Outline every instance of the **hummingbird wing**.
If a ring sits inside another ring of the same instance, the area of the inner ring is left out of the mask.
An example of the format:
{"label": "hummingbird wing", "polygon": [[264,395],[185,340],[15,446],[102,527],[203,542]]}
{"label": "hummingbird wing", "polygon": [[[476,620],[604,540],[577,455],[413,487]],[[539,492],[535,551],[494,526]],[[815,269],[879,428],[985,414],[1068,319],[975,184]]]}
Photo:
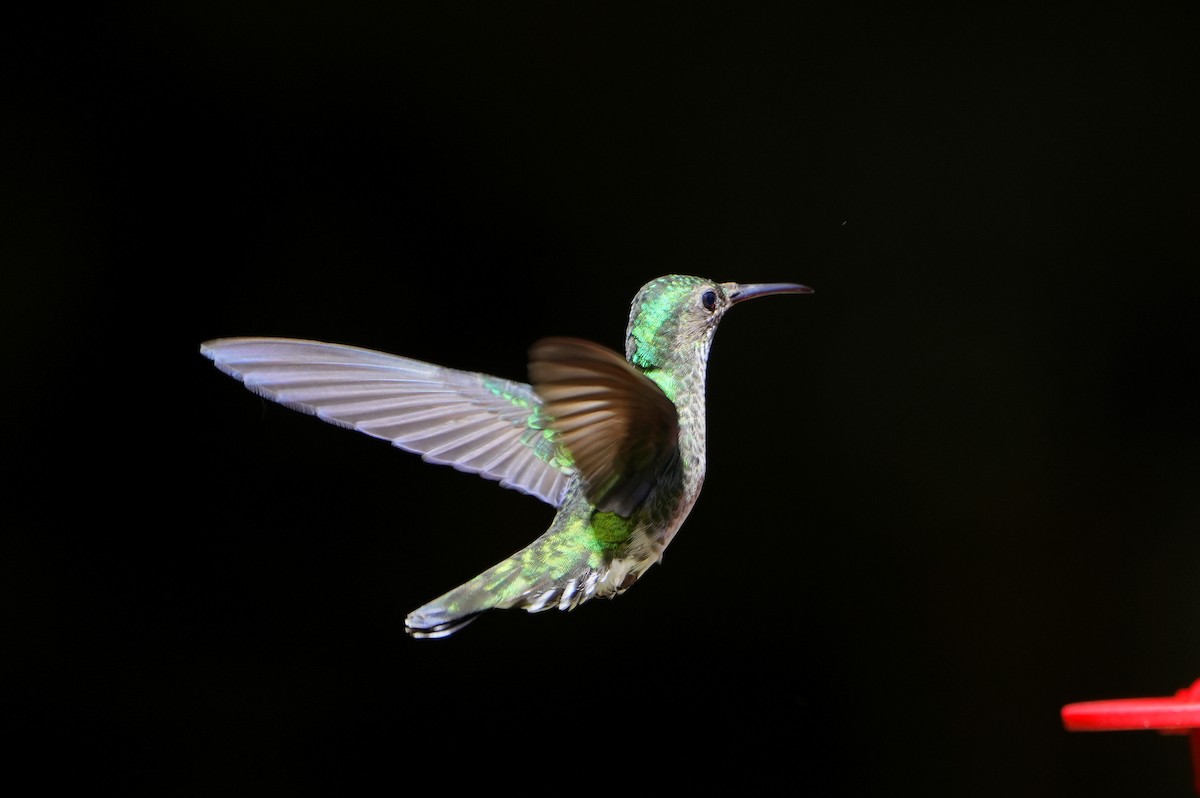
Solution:
{"label": "hummingbird wing", "polygon": [[557,433],[546,427],[541,400],[528,385],[478,373],[457,370],[367,349],[313,341],[278,338],[228,338],[205,342],[199,350],[222,370],[259,395],[341,426],[355,429],[421,455],[424,460],[484,476],[558,506],[574,470]]}
{"label": "hummingbird wing", "polygon": [[589,341],[570,338],[546,338],[535,343],[530,351],[529,376],[535,392],[542,397],[551,428],[558,432],[584,481],[588,498],[598,508],[627,518],[669,468],[678,461],[679,422],[676,407],[657,384],[616,352]]}

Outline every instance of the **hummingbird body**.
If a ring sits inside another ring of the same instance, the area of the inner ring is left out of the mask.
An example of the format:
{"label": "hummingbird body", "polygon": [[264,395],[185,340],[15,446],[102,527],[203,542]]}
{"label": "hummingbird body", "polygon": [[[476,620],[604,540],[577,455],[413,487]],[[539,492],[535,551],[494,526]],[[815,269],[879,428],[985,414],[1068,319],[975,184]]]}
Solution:
{"label": "hummingbird body", "polygon": [[527,547],[408,615],[405,629],[416,638],[447,637],[490,608],[570,609],[593,597],[613,597],[626,591],[661,556],[697,501],[705,475],[705,375],[713,334],[726,309],[746,299],[776,293],[810,293],[810,289],[793,283],[740,285],[672,274],[646,283],[632,302],[624,356],[579,338],[544,338],[531,346],[528,384],[352,347],[291,339],[235,338],[205,342],[200,350],[221,369],[263,396],[422,454],[426,460],[481,474],[546,501],[559,508],[549,528]]}

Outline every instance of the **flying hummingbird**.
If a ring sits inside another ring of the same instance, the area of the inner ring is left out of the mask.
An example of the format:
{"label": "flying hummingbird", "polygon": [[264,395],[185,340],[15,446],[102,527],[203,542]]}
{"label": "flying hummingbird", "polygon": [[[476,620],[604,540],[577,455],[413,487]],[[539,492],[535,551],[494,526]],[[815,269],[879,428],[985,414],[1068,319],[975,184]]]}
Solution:
{"label": "flying hummingbird", "polygon": [[629,588],[663,553],[696,502],[705,476],[705,381],[707,361],[716,328],[729,307],[766,294],[811,294],[811,288],[795,283],[742,284],[669,274],[646,283],[633,299],[627,331],[625,357],[591,341],[559,337],[539,339],[529,350],[529,384],[354,347],[295,339],[250,337],[217,339],[201,344],[200,352],[255,393],[292,408],[388,441],[429,461],[497,480],[503,485],[535,496],[558,508],[548,530],[528,546],[456,588],[409,613],[405,629],[416,638],[438,638],[453,634],[489,608],[571,609],[593,597],[615,597]]}

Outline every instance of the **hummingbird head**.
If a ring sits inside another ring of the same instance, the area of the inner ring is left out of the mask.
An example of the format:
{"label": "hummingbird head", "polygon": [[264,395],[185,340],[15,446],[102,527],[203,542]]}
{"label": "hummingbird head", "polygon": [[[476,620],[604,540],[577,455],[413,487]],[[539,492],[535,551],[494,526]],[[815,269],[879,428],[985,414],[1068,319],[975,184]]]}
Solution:
{"label": "hummingbird head", "polygon": [[771,294],[794,293],[812,293],[812,289],[796,283],[741,284],[732,282],[718,283],[709,279],[685,275],[667,275],[651,281],[643,286],[633,301],[626,339],[626,353],[629,360],[644,369],[661,368],[681,359],[706,361],[718,323],[730,307],[746,300]]}

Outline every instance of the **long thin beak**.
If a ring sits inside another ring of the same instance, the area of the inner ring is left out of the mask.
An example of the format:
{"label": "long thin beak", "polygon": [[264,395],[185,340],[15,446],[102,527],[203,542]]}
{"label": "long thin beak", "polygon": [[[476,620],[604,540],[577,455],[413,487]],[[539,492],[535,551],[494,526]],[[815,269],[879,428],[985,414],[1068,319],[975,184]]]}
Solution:
{"label": "long thin beak", "polygon": [[804,285],[793,283],[771,283],[749,284],[727,283],[721,285],[732,305],[747,300],[773,294],[808,294],[813,293],[813,289]]}

